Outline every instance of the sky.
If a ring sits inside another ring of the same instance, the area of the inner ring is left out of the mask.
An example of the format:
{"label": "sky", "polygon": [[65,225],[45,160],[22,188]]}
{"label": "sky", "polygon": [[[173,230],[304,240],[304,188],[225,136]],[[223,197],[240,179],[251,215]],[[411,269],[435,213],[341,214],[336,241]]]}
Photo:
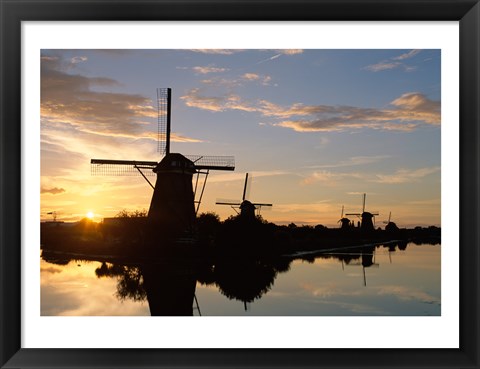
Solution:
{"label": "sky", "polygon": [[172,87],[172,132],[171,151],[189,155],[231,155],[235,157],[235,172],[210,171],[199,212],[213,211],[223,219],[236,214],[233,208],[214,204],[219,200],[241,200],[246,172],[252,177],[247,198],[253,202],[272,203],[272,209],[262,208],[261,214],[266,220],[279,224],[319,224],[336,227],[343,208],[345,213],[361,213],[363,193],[367,193],[365,210],[378,213],[375,225],[383,227],[389,217],[401,227],[439,225],[441,221],[441,77],[441,50],[394,49],[356,50],[288,49],[279,50],[255,49],[71,50],[41,50],[41,220],[52,220],[49,212],[56,211],[57,220],[76,221],[91,213],[95,221],[114,216],[122,210],[148,210],[153,191],[141,176],[91,176],[90,158],[105,159],[160,161],[161,155],[157,151],[157,88]]}

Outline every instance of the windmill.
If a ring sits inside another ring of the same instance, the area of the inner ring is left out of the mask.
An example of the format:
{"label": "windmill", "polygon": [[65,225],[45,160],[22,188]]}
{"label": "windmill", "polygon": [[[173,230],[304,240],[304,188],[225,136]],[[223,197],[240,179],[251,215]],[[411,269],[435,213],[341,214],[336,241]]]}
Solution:
{"label": "windmill", "polygon": [[386,231],[391,232],[398,231],[399,229],[397,225],[393,222],[391,220],[391,211],[389,214],[388,221],[385,221],[382,223],[386,224],[385,229]]}
{"label": "windmill", "polygon": [[56,222],[57,216],[57,212],[55,211],[50,211],[52,212],[48,212],[47,215],[52,215],[53,219],[52,223],[53,222]]}
{"label": "windmill", "polygon": [[246,173],[242,199],[241,201],[217,201],[216,204],[219,205],[229,205],[236,211],[237,206],[240,210],[240,214],[242,217],[251,219],[255,218],[255,210],[257,210],[259,214],[262,207],[272,207],[272,204],[262,203],[253,203],[246,199],[247,195],[247,190],[249,174]]}
{"label": "windmill", "polygon": [[356,216],[360,218],[361,218],[361,230],[364,231],[373,231],[374,229],[375,216],[380,214],[377,212],[366,212],[365,209],[366,197],[366,193],[363,194],[363,199],[362,212],[360,213],[354,213],[344,214],[347,216]]}
{"label": "windmill", "polygon": [[350,219],[344,217],[344,206],[342,205],[341,217],[340,218],[338,222],[339,223],[341,223],[341,228],[342,230],[346,230],[350,228]]}
{"label": "windmill", "polygon": [[[147,219],[148,229],[153,241],[167,237],[179,242],[183,240],[192,241],[193,224],[200,205],[208,176],[210,170],[219,170],[234,171],[234,158],[230,156],[185,155],[170,152],[171,110],[171,88],[159,88],[157,92],[158,122],[158,150],[163,157],[160,161],[108,160],[104,159],[91,159],[91,170],[93,175],[125,175],[140,174],[154,190],[150,205]],[[156,174],[156,182],[154,186],[148,179],[147,175]],[[198,189],[199,175],[204,175],[203,188]],[[197,175],[195,187],[193,187],[193,174]],[[197,192],[199,192],[198,200],[196,200]]]}

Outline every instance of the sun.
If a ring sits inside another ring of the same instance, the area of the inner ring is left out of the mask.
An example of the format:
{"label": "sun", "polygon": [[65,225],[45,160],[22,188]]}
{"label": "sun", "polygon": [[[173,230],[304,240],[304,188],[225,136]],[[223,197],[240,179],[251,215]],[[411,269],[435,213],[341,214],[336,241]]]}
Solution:
{"label": "sun", "polygon": [[87,212],[86,216],[87,218],[92,219],[94,218],[94,213],[92,211],[88,211],[90,212]]}

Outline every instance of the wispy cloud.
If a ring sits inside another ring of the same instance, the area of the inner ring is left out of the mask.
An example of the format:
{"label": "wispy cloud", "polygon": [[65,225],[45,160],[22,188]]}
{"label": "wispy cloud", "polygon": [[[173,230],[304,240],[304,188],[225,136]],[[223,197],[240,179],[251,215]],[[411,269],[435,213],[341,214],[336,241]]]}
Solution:
{"label": "wispy cloud", "polygon": [[326,131],[338,131],[365,128],[385,130],[412,131],[420,124],[439,125],[441,120],[440,102],[431,100],[421,93],[408,93],[401,96],[390,103],[391,108],[381,109],[344,106],[305,106],[297,104],[287,109],[277,108],[270,105],[266,114],[280,116],[294,116],[313,115],[314,119],[286,120],[276,124],[276,125],[292,129],[299,132]]}
{"label": "wispy cloud", "polygon": [[397,56],[393,57],[365,67],[363,69],[373,72],[377,72],[394,69],[401,68],[405,71],[408,72],[414,71],[417,68],[414,66],[409,66],[402,61],[412,58],[422,51],[421,50],[415,49]]}
{"label": "wispy cloud", "polygon": [[[316,105],[306,105],[298,103],[288,106],[281,106],[266,100],[246,101],[236,95],[229,94],[218,97],[209,97],[202,94],[200,89],[192,89],[185,95],[181,97],[188,106],[213,111],[241,110],[258,113],[265,117],[284,120],[271,123],[273,125],[292,129],[299,132],[322,132],[352,130],[367,128],[379,130],[412,131],[420,124],[440,125],[440,102],[431,100],[421,93],[407,93],[392,101],[389,108],[380,109],[374,108],[363,108],[348,106]],[[309,119],[297,119],[300,117],[306,117]]]}
{"label": "wispy cloud", "polygon": [[393,57],[392,60],[403,60],[408,59],[413,57],[422,51],[418,49],[415,49],[400,55],[396,57]]}
{"label": "wispy cloud", "polygon": [[89,59],[85,56],[76,56],[72,58],[70,59],[72,60],[70,60],[72,64],[76,64],[84,62],[85,62]]}
{"label": "wispy cloud", "polygon": [[[392,173],[380,173],[354,172],[343,172],[323,170],[314,171],[304,177],[301,182],[302,185],[309,185],[321,183],[322,185],[331,186],[336,186],[339,182],[349,178],[353,178],[368,182],[372,182],[386,184],[399,184],[420,182],[424,178],[440,171],[440,167],[436,166],[437,167],[429,167],[414,169],[399,169]],[[352,192],[351,194],[362,194],[360,193]]]}
{"label": "wispy cloud", "polygon": [[244,80],[251,81],[255,81],[259,82],[264,85],[268,85],[270,83],[271,79],[271,77],[267,75],[261,75],[254,73],[244,73],[241,78]]}
{"label": "wispy cloud", "polygon": [[315,171],[311,173],[307,176],[302,179],[301,184],[304,185],[310,185],[320,183],[324,185],[332,187],[337,185],[339,182],[348,178],[361,178],[366,177],[360,173],[356,173],[352,172],[348,173],[335,172],[324,170],[320,171]]}
{"label": "wispy cloud", "polygon": [[216,76],[206,79],[201,80],[201,83],[214,87],[221,87],[232,88],[236,87],[243,86],[248,83],[255,83],[260,84],[266,86],[270,85],[272,78],[267,75],[262,75],[254,73],[245,73],[237,78],[225,78]]}
{"label": "wispy cloud", "polygon": [[185,103],[188,106],[210,111],[217,112],[231,110],[239,110],[253,112],[257,111],[256,107],[245,102],[237,95],[232,94],[228,94],[220,97],[209,97],[202,95],[200,89],[196,88],[189,91],[187,95],[180,97]]}
{"label": "wispy cloud", "polygon": [[226,55],[230,55],[244,51],[243,49],[191,49],[190,51],[198,53],[209,54]]}
{"label": "wispy cloud", "polygon": [[421,179],[429,175],[439,172],[441,168],[438,166],[434,167],[431,167],[415,169],[414,170],[408,169],[398,169],[395,173],[391,174],[377,174],[376,177],[375,182],[390,184],[397,184],[402,183],[417,182]]}
{"label": "wispy cloud", "polygon": [[218,73],[224,72],[229,70],[226,68],[222,68],[211,66],[196,66],[191,68],[197,73],[201,74]]}
{"label": "wispy cloud", "polygon": [[41,190],[41,194],[50,194],[54,195],[62,193],[66,192],[65,191],[65,189],[56,187],[50,188],[46,188],[42,187]]}
{"label": "wispy cloud", "polygon": [[355,166],[372,164],[390,158],[386,155],[377,155],[375,156],[359,156],[351,157],[346,160],[335,163],[319,165],[312,166],[308,168],[329,168],[348,167]]}
{"label": "wispy cloud", "polygon": [[305,51],[302,49],[277,49],[276,51],[281,54],[286,55],[292,55],[301,54]]}
{"label": "wispy cloud", "polygon": [[277,49],[279,50],[275,50],[276,54],[268,58],[260,60],[260,61],[256,63],[259,64],[263,63],[277,59],[283,55],[287,55],[287,56],[300,54],[303,53],[303,49]]}

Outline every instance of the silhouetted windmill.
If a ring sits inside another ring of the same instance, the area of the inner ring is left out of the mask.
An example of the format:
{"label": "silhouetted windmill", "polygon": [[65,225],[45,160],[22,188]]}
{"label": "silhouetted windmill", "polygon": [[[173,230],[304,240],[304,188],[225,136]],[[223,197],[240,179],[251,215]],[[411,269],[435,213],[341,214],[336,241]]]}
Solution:
{"label": "silhouetted windmill", "polygon": [[272,207],[272,204],[262,203],[253,203],[246,199],[247,195],[247,187],[249,183],[248,179],[250,174],[246,173],[242,199],[241,201],[217,201],[216,204],[219,205],[230,205],[236,212],[236,207],[239,207],[241,216],[247,218],[255,218],[255,210],[258,210],[259,214],[262,207]]}
{"label": "silhouetted windmill", "polygon": [[[234,170],[234,158],[230,156],[223,156],[185,155],[170,152],[171,110],[171,88],[162,88],[157,90],[158,122],[158,151],[164,155],[160,162],[150,161],[91,159],[92,175],[125,175],[140,174],[154,190],[148,214],[148,228],[160,238],[168,236],[178,239],[179,237],[191,234],[196,213],[200,204],[205,187],[207,178],[210,170]],[[200,173],[205,176],[198,200],[195,201]],[[156,173],[156,183],[154,187],[145,175]],[[192,181],[194,174],[198,174],[194,190]]]}
{"label": "silhouetted windmill", "polygon": [[340,218],[338,222],[339,223],[341,223],[341,229],[346,230],[350,228],[350,219],[344,217],[344,206],[342,205],[341,217]]}
{"label": "silhouetted windmill", "polygon": [[57,216],[57,212],[55,211],[50,211],[52,212],[48,212],[47,215],[52,215],[53,219],[53,222],[56,222]]}
{"label": "silhouetted windmill", "polygon": [[380,214],[377,212],[366,212],[365,209],[366,197],[366,193],[363,194],[363,199],[362,212],[360,213],[349,213],[345,215],[348,216],[356,216],[360,218],[361,218],[361,230],[366,231],[374,231],[375,216]]}
{"label": "silhouetted windmill", "polygon": [[383,223],[386,224],[385,229],[386,231],[391,232],[398,231],[399,229],[397,225],[393,222],[391,220],[391,213],[390,211],[388,221],[384,221]]}

